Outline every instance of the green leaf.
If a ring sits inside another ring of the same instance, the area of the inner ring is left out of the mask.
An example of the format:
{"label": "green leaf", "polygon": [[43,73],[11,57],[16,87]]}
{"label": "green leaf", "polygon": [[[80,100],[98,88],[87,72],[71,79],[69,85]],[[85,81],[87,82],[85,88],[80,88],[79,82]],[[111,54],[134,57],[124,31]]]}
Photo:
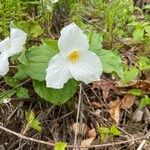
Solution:
{"label": "green leaf", "polygon": [[0,92],[0,104],[6,103],[10,101],[12,99],[10,97],[14,95],[16,92],[15,90],[10,91],[12,92],[7,93],[7,91],[5,92]]}
{"label": "green leaf", "polygon": [[150,26],[148,25],[144,27],[145,32],[149,33],[147,34],[150,35]]}
{"label": "green leaf", "polygon": [[34,89],[39,96],[44,99],[56,105],[61,105],[70,99],[75,94],[78,87],[78,85],[76,81],[72,79],[67,82],[69,83],[66,83],[62,89],[56,90],[58,89],[47,88],[45,84],[45,82],[34,81],[33,83]]}
{"label": "green leaf", "polygon": [[16,92],[16,90],[12,89],[1,93],[0,94],[0,101],[4,101],[2,100],[9,98],[15,94]]}
{"label": "green leaf", "polygon": [[144,5],[143,9],[150,9],[150,4],[146,5]]}
{"label": "green leaf", "polygon": [[108,50],[101,49],[101,50],[94,51],[101,60],[102,61],[103,69],[105,73],[109,73],[116,72],[119,77],[123,80],[123,67],[122,62],[120,56],[112,51]]}
{"label": "green leaf", "polygon": [[35,118],[29,126],[34,129],[40,132],[42,130],[41,123],[40,124],[39,120],[36,119]]}
{"label": "green leaf", "polygon": [[142,96],[143,95],[143,91],[140,89],[132,89],[128,91],[129,93],[134,95],[137,96]]}
{"label": "green leaf", "polygon": [[89,36],[90,48],[90,50],[94,51],[98,51],[101,47],[102,49],[102,44],[101,44],[103,40],[103,35],[99,33],[93,32],[91,32]]}
{"label": "green leaf", "polygon": [[146,95],[145,97],[141,99],[140,103],[140,107],[143,108],[148,105],[150,105],[150,98]]}
{"label": "green leaf", "polygon": [[31,1],[33,2],[28,1],[26,2],[24,2],[24,3],[36,5],[40,5],[42,3],[39,1]]}
{"label": "green leaf", "polygon": [[134,6],[134,9],[136,12],[143,13],[142,9],[138,7]]}
{"label": "green leaf", "polygon": [[133,38],[135,41],[139,41],[143,40],[144,33],[144,29],[142,28],[138,28],[134,30],[133,34]]}
{"label": "green leaf", "polygon": [[18,85],[19,83],[19,81],[18,80],[13,78],[14,77],[9,76],[5,76],[4,79],[7,85],[11,86],[9,87],[14,87]]}
{"label": "green leaf", "polygon": [[27,60],[25,55],[25,51],[24,49],[18,58],[19,62],[20,62],[25,65],[27,64]]}
{"label": "green leaf", "polygon": [[16,94],[18,98],[29,98],[28,89],[21,87],[20,86],[17,90]]}
{"label": "green leaf", "polygon": [[110,133],[110,129],[106,127],[98,127],[98,133],[100,134],[102,143],[106,142],[106,140],[108,136]]}
{"label": "green leaf", "polygon": [[114,136],[120,136],[121,134],[121,133],[114,124],[113,124],[110,129],[110,133]]}
{"label": "green leaf", "polygon": [[56,142],[55,145],[54,150],[65,150],[65,149],[67,145],[66,143],[62,142]]}
{"label": "green leaf", "polygon": [[30,32],[34,38],[38,37],[39,36],[43,33],[43,31],[40,25],[36,25],[32,27]]}
{"label": "green leaf", "polygon": [[149,70],[150,68],[150,58],[149,58],[146,56],[142,56],[139,58],[139,62],[138,62],[140,70]]}
{"label": "green leaf", "polygon": [[48,39],[44,39],[46,40],[42,40],[42,43],[49,48],[58,52],[59,52],[58,43],[56,40]]}
{"label": "green leaf", "polygon": [[27,112],[25,113],[26,117],[26,121],[27,120],[29,124],[33,122],[32,121],[35,119],[35,115],[33,111],[29,111],[31,112]]}
{"label": "green leaf", "polygon": [[30,127],[38,131],[41,131],[42,129],[41,125],[38,119],[35,118],[35,115],[33,111],[29,111],[31,112],[26,112],[25,116],[26,114],[26,119],[28,123],[27,122],[27,127]]}
{"label": "green leaf", "polygon": [[139,26],[140,23],[136,21],[129,23],[128,26]]}
{"label": "green leaf", "polygon": [[26,74],[25,69],[27,67],[21,64],[18,66],[18,71],[13,78],[20,80],[24,79],[27,75]]}
{"label": "green leaf", "polygon": [[139,71],[136,67],[131,67],[129,70],[125,70],[123,74],[124,74],[123,84],[126,84],[133,80],[138,76]]}
{"label": "green leaf", "polygon": [[38,47],[36,46],[29,48],[26,52],[27,65],[24,65],[24,70],[26,74],[27,75],[31,77],[31,78],[39,81],[43,81],[45,80],[46,72],[46,68],[48,67],[48,63],[51,58],[56,54],[57,54],[57,51],[53,49],[48,48],[47,46],[42,45]]}

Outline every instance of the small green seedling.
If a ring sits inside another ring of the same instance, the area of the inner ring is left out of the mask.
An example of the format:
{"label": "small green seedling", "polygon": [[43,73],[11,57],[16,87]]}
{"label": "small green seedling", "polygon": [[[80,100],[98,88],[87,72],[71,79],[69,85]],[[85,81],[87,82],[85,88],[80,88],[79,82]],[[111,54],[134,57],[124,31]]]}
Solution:
{"label": "small green seedling", "polygon": [[107,138],[111,137],[109,138],[111,138],[115,136],[120,136],[121,134],[121,133],[114,124],[110,127],[112,128],[103,127],[99,127],[98,130],[98,132],[100,135],[102,143],[106,142]]}
{"label": "small green seedling", "polygon": [[62,142],[56,142],[55,145],[54,150],[65,150],[65,149],[67,145],[66,143]]}
{"label": "small green seedling", "polygon": [[36,129],[35,130],[40,132],[42,129],[41,124],[37,118],[35,118],[35,115],[33,111],[29,111],[31,112],[26,112],[25,116],[26,115],[27,124],[24,131],[25,132],[30,128]]}

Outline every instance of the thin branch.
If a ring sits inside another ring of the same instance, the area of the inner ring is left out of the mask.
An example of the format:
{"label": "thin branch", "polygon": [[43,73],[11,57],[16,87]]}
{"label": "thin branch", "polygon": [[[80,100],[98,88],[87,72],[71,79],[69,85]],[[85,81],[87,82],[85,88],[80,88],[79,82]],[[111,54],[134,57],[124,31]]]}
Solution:
{"label": "thin branch", "polygon": [[147,140],[145,140],[148,139],[150,136],[150,132],[148,132],[145,137],[146,139],[144,139],[143,139],[141,143],[137,149],[138,150],[142,150],[145,145]]}
{"label": "thin branch", "polygon": [[[108,143],[106,144],[92,145],[86,146],[88,145],[84,146],[70,145],[67,145],[67,148],[100,148],[105,147],[118,145],[135,142],[145,139],[147,139],[147,136],[142,137],[138,138],[137,138],[125,141],[115,142]],[[47,142],[42,140],[34,139],[36,138],[31,138],[15,132],[2,126],[1,127],[2,122],[1,124],[0,122],[0,129],[5,131],[16,136],[25,140],[26,140],[42,144],[51,146],[52,148],[55,144],[51,142]]]}
{"label": "thin branch", "polygon": [[77,131],[75,133],[74,142],[74,146],[77,145],[77,137],[78,131],[80,131],[78,123],[79,123],[79,117],[81,104],[82,94],[82,83],[80,83],[80,88],[79,95],[79,99],[77,111],[76,121],[77,127]]}
{"label": "thin branch", "polygon": [[[47,145],[52,146],[54,146],[54,143],[46,142],[47,141],[38,140],[33,138],[27,137],[21,134],[15,132],[2,126],[0,126],[0,129],[12,134],[22,139],[27,140],[34,142],[35,142]],[[1,124],[1,123],[0,122],[0,124]]]}

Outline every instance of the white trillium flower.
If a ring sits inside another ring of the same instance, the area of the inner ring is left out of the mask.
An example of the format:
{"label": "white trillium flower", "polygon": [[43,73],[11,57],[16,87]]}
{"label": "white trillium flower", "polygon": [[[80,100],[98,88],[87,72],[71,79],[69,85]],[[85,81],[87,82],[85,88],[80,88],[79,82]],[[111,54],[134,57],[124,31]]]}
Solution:
{"label": "white trillium flower", "polygon": [[57,0],[50,0],[52,4],[57,3],[59,1]]}
{"label": "white trillium flower", "polygon": [[10,37],[8,37],[2,41],[0,43],[0,76],[2,76],[6,75],[9,70],[9,63],[8,59],[9,57],[14,55],[21,51],[22,48],[25,43],[27,36],[28,35],[24,32],[16,28],[12,28],[10,32]]}
{"label": "white trillium flower", "polygon": [[93,52],[89,50],[89,45],[87,37],[83,32],[75,23],[71,23],[71,24],[65,27],[61,30],[61,35],[58,41],[58,45],[60,52],[52,58],[49,62],[48,68],[46,70],[46,83],[47,87],[50,87],[56,89],[61,89],[68,80],[72,78],[76,79],[78,81],[82,81],[87,84],[96,81],[100,80],[100,76],[102,73],[102,65],[100,60],[98,56]]}

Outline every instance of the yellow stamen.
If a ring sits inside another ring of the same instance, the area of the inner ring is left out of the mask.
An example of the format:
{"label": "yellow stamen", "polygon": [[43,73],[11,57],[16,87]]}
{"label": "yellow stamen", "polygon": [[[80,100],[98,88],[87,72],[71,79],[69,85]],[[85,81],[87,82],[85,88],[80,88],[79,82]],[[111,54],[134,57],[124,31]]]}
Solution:
{"label": "yellow stamen", "polygon": [[72,51],[68,56],[68,58],[72,63],[76,63],[79,59],[80,57],[80,53],[77,51],[76,50]]}

